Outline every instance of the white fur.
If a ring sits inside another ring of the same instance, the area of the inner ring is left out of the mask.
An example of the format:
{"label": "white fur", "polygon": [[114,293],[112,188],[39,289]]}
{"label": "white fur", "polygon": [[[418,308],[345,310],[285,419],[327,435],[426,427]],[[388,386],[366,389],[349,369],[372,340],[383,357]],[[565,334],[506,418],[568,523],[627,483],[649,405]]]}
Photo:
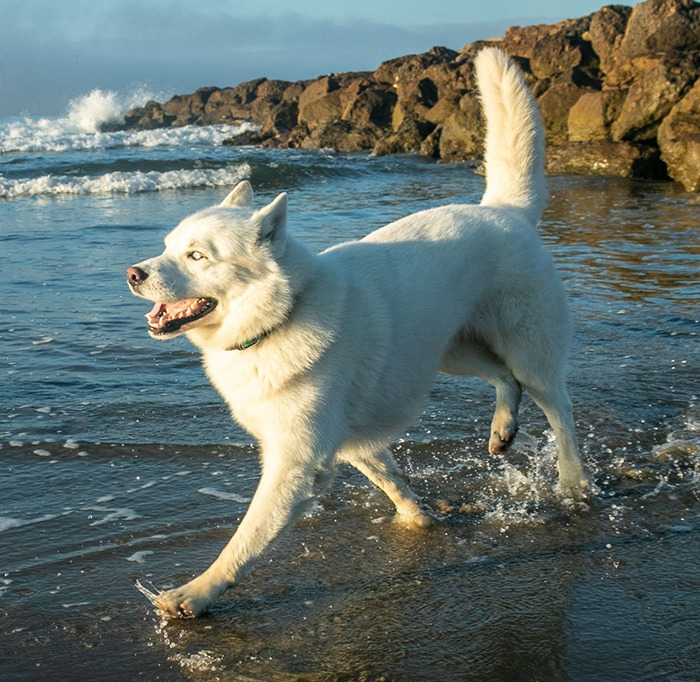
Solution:
{"label": "white fur", "polygon": [[[227,402],[234,418],[260,442],[263,474],[248,511],[230,542],[207,571],[187,584],[156,596],[156,605],[168,616],[189,616],[204,613],[224,590],[239,582],[270,542],[331,484],[338,462],[350,462],[384,490],[396,506],[399,519],[422,526],[430,522],[387,447],[391,438],[419,415],[437,372],[479,376],[496,386],[497,399],[489,448],[501,453],[515,437],[521,389],[527,390],[544,411],[558,440],[560,487],[565,496],[584,497],[588,482],[578,455],[571,406],[565,386],[565,365],[572,324],[563,290],[553,264],[535,231],[546,197],[543,169],[543,133],[536,106],[517,68],[501,52],[490,48],[480,53],[475,64],[487,119],[487,189],[480,206],[454,205],[419,212],[379,229],[360,241],[345,243],[314,256],[286,231],[286,194],[255,212],[250,184],[243,182],[218,206],[186,218],[167,238],[164,254],[138,265],[145,278],[133,286],[134,293],[157,302],[204,296],[219,302],[212,312],[182,329],[202,352],[206,373]],[[234,349],[265,334],[259,342],[243,351]]]}

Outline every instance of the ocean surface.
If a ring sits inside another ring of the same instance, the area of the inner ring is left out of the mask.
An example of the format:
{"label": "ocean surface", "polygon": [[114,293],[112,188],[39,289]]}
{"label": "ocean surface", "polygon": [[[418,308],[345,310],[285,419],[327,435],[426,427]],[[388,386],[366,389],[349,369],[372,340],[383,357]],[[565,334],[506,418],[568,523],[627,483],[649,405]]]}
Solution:
{"label": "ocean surface", "polygon": [[479,201],[484,181],[470,164],[437,165],[413,155],[378,158],[363,154],[223,147],[231,126],[100,134],[98,124],[118,119],[119,103],[108,93],[95,93],[73,103],[65,117],[0,121],[0,680],[231,680],[292,681],[699,680],[700,671],[700,206],[676,185],[590,177],[550,177],[552,197],[540,229],[566,281],[577,325],[569,375],[581,450],[599,489],[589,506],[568,508],[554,496],[555,446],[543,415],[526,398],[517,443],[503,458],[488,455],[487,442],[494,400],[493,389],[475,379],[438,378],[421,419],[397,438],[394,453],[412,477],[414,488],[436,512],[440,523],[424,532],[393,526],[389,501],[354,470],[343,469],[332,490],[266,556],[245,583],[225,595],[207,618],[163,622],[133,585],[136,580],[161,588],[181,583],[207,567],[234,531],[254,491],[259,472],[256,445],[229,417],[224,404],[204,376],[197,354],[184,338],[158,343],[147,336],[144,315],[150,306],[127,292],[124,268],[160,251],[164,235],[188,213],[219,202],[239,179],[249,178],[262,205],[284,190],[290,194],[290,229],[316,250],[359,236],[411,212],[448,203]]}

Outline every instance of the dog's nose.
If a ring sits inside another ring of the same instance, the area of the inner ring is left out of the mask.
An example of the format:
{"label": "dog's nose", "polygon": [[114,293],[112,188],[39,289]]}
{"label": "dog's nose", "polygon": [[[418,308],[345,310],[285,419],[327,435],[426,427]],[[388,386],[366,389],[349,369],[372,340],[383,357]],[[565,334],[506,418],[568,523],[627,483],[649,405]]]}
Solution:
{"label": "dog's nose", "polygon": [[128,268],[126,272],[128,281],[131,286],[136,286],[143,282],[149,275],[141,268],[134,266]]}

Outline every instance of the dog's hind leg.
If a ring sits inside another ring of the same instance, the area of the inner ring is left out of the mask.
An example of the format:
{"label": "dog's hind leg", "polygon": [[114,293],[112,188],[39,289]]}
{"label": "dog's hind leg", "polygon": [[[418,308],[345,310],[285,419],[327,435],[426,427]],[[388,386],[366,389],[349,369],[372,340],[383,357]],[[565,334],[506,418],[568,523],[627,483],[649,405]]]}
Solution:
{"label": "dog's hind leg", "polygon": [[397,511],[397,521],[419,527],[428,527],[432,522],[430,516],[422,509],[419,499],[411,490],[408,485],[408,478],[398,465],[389,449],[385,447],[375,448],[369,446],[353,445],[344,447],[338,454],[338,459],[355,467],[384,492],[388,496],[395,506]]}
{"label": "dog's hind leg", "polygon": [[562,382],[550,388],[524,386],[533,399],[543,411],[555,435],[558,451],[559,492],[565,497],[579,499],[586,497],[590,486],[590,480],[584,468],[579,453],[575,433],[575,425],[571,401],[565,386]]}
{"label": "dog's hind leg", "polygon": [[490,454],[502,454],[511,446],[518,429],[518,411],[522,394],[521,386],[507,367],[488,349],[476,344],[455,344],[448,349],[441,359],[440,371],[447,374],[479,377],[494,386],[496,390],[496,405],[491,425],[489,448]]}

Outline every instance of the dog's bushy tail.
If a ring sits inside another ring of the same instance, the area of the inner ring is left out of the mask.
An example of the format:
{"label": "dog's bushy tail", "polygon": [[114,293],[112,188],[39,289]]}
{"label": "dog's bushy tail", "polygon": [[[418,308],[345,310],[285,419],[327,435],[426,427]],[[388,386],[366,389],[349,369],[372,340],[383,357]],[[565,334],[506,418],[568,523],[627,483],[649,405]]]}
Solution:
{"label": "dog's bushy tail", "polygon": [[486,120],[485,164],[486,170],[486,190],[481,203],[490,206],[509,206],[521,208],[533,224],[539,222],[547,196],[544,174],[544,134],[538,110],[533,96],[526,84],[518,67],[501,51],[495,48],[485,48],[475,58],[476,76]]}

